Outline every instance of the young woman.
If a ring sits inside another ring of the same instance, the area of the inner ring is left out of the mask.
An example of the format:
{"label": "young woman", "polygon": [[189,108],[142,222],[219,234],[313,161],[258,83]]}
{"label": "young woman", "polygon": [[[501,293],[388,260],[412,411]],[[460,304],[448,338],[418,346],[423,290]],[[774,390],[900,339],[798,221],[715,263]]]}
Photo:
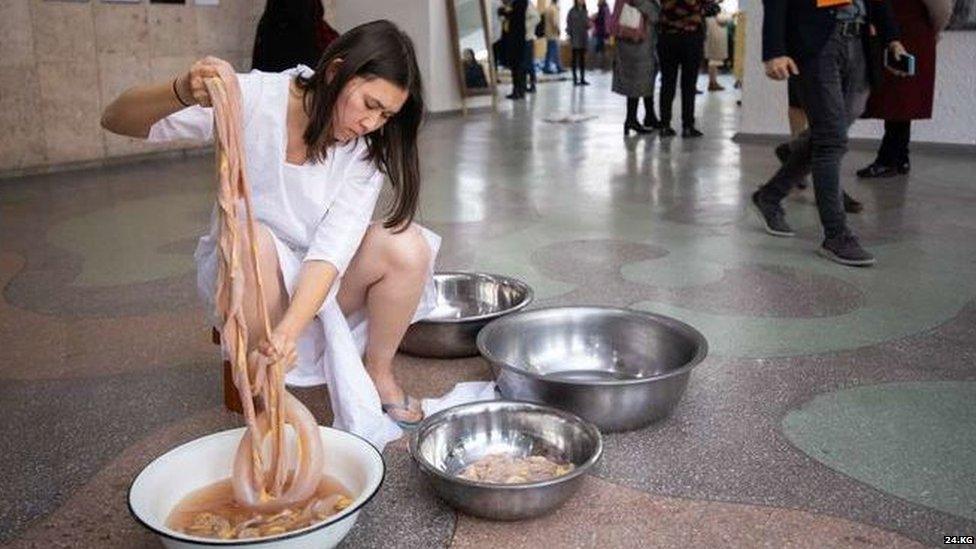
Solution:
{"label": "young woman", "polygon": [[574,4],[567,17],[567,32],[569,36],[572,49],[572,72],[574,85],[590,85],[585,79],[585,54],[588,46],[590,21],[587,11],[585,0],[574,0]]}
{"label": "young woman", "polygon": [[[374,402],[380,420],[383,412],[404,427],[422,420],[419,402],[405,395],[393,376],[392,359],[408,325],[433,307],[432,259],[440,239],[413,223],[419,192],[417,134],[424,112],[420,74],[411,40],[389,21],[376,21],[352,29],[332,43],[320,59],[314,72],[303,66],[280,73],[255,72],[237,75],[241,87],[245,164],[258,226],[257,246],[264,287],[273,328],[270,341],[257,342],[256,349],[273,359],[282,355],[293,364],[286,379],[290,385],[328,384],[338,425],[347,411],[346,403]],[[212,140],[213,114],[204,81],[226,62],[207,56],[174,80],[129,89],[106,108],[101,124],[114,133],[160,141],[179,139]],[[217,267],[217,222],[195,251],[199,291],[213,311]],[[376,389],[337,382],[332,369],[355,363],[361,373],[360,357]],[[382,223],[370,222],[384,179],[390,180],[394,197]],[[253,280],[247,279],[245,308],[247,326],[260,326]],[[356,348],[351,327],[365,315],[365,351]]]}

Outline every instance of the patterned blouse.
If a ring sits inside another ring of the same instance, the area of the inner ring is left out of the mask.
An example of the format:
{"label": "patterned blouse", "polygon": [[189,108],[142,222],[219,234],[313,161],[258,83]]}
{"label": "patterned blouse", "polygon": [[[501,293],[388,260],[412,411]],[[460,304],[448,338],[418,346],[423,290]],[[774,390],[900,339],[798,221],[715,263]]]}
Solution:
{"label": "patterned blouse", "polygon": [[659,23],[661,33],[685,33],[702,31],[704,19],[702,12],[704,0],[661,0],[661,9]]}

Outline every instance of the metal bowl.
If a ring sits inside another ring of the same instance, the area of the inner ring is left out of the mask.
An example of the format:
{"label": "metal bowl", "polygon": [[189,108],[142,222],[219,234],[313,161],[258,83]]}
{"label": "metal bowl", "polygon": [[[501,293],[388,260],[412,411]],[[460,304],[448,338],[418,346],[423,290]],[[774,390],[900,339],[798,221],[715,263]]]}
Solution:
{"label": "metal bowl", "polygon": [[561,307],[535,310],[505,317],[491,323],[480,332],[477,342],[480,352],[492,365],[499,389],[505,398],[544,403],[565,409],[595,424],[603,431],[622,431],[640,428],[669,415],[684,393],[691,370],[704,359],[707,353],[707,342],[701,333],[687,324],[665,316],[625,309],[597,307]]}
{"label": "metal bowl", "polygon": [[[602,438],[596,427],[567,412],[532,403],[507,401],[485,401],[460,405],[444,410],[425,419],[410,438],[410,451],[419,468],[428,478],[437,494],[455,508],[472,515],[495,520],[517,520],[542,515],[559,507],[577,490],[585,475],[602,456]],[[456,476],[466,466],[489,454],[503,453],[518,457],[542,455],[559,462],[572,462],[576,467],[567,474],[544,481],[519,484],[497,484],[467,480]]]}
{"label": "metal bowl", "polygon": [[407,331],[400,345],[400,350],[415,356],[433,358],[456,358],[477,356],[476,335],[489,322],[503,316],[521,310],[533,300],[533,291],[527,284],[514,278],[493,274],[469,272],[441,272],[433,274],[437,295],[436,309],[425,319],[412,324]]}

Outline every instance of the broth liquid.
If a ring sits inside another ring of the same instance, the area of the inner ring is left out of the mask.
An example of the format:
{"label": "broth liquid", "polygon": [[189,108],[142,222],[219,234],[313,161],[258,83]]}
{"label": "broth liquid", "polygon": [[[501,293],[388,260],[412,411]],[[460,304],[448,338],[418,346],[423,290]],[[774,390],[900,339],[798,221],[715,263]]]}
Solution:
{"label": "broth liquid", "polygon": [[[235,501],[231,479],[227,478],[191,492],[178,503],[167,518],[166,525],[169,529],[196,536],[223,539],[240,539],[270,536],[302,528],[320,522],[337,513],[351,502],[350,492],[337,479],[324,474],[315,492],[309,499],[275,513],[262,514],[252,511]],[[243,525],[250,520],[251,525]]]}

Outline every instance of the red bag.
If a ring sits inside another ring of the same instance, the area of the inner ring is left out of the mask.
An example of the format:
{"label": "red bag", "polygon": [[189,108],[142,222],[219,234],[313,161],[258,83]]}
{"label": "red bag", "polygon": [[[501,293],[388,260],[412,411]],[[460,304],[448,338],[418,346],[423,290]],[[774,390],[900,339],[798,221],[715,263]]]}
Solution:
{"label": "red bag", "polygon": [[641,12],[629,4],[628,0],[616,0],[613,12],[610,19],[608,32],[619,39],[634,42],[643,42],[646,38],[646,16]]}

